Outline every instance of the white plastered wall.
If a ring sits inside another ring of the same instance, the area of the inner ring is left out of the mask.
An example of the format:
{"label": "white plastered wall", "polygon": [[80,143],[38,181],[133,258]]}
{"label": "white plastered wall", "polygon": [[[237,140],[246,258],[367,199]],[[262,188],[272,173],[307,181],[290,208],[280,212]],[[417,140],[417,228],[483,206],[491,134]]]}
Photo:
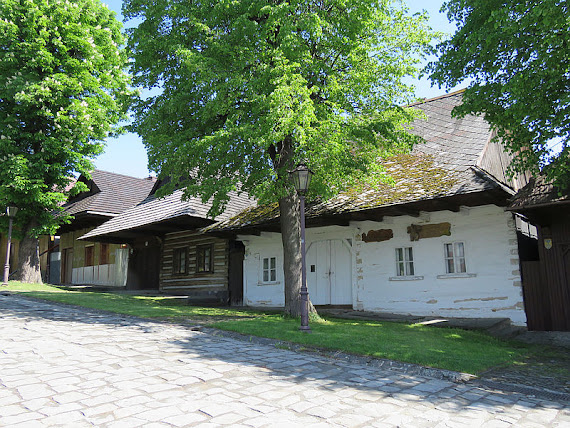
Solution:
{"label": "white plastered wall", "polygon": [[[419,217],[402,216],[396,217],[385,217],[382,222],[367,221],[353,222],[347,227],[334,226],[307,229],[306,239],[308,248],[313,242],[329,239],[344,240],[352,249],[351,281],[353,308],[359,310],[419,315],[458,317],[509,317],[516,325],[525,325],[526,321],[523,304],[515,226],[511,214],[492,204],[479,207],[464,208],[459,212],[444,211],[424,213]],[[281,236],[277,233],[262,233],[261,236],[240,236],[247,248],[244,263],[244,301],[246,305],[279,307],[284,304]],[[444,243],[464,241],[467,270],[467,275],[456,277],[445,275]],[[444,222],[451,223],[451,236],[425,238],[412,242],[406,228],[412,224],[432,224]],[[408,280],[396,280],[395,248],[400,247],[413,247],[415,277]],[[277,257],[277,277],[275,283],[263,284],[261,280],[261,261],[262,257]],[[363,242],[361,234],[380,229],[391,229],[394,237],[381,242]]]}

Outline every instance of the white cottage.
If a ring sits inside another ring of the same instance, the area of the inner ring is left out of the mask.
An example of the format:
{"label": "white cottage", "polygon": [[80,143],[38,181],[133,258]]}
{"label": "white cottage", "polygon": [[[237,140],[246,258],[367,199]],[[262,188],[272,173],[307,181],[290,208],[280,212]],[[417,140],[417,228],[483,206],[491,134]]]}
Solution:
{"label": "white cottage", "polygon": [[[526,323],[521,285],[515,223],[512,214],[504,209],[509,199],[525,180],[510,180],[504,172],[510,160],[499,145],[491,142],[492,132],[483,118],[470,116],[462,119],[451,118],[451,109],[461,102],[462,92],[457,92],[416,104],[428,117],[413,124],[414,131],[427,141],[415,147],[412,154],[396,156],[384,162],[396,185],[387,185],[362,192],[346,192],[329,201],[307,205],[307,274],[310,299],[316,305],[344,305],[360,310],[431,316],[462,317],[506,317],[519,326]],[[284,306],[283,254],[277,208],[257,207],[208,229],[213,232],[234,233],[245,245],[244,274],[244,304],[252,306]]]}

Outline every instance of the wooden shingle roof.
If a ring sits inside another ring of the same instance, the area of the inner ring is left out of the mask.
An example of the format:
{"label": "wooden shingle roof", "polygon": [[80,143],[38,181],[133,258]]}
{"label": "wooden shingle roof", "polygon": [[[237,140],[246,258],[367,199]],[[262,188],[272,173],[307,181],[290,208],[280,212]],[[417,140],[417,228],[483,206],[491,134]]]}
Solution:
{"label": "wooden shingle roof", "polygon": [[239,195],[235,192],[230,192],[230,199],[224,212],[213,219],[209,218],[208,212],[212,206],[210,202],[203,203],[200,198],[191,198],[187,200],[182,200],[182,190],[178,190],[164,198],[158,198],[153,194],[137,205],[127,210],[120,215],[106,222],[80,238],[85,239],[128,238],[137,233],[152,232],[161,232],[168,231],[170,227],[179,228],[201,227],[216,221],[224,221],[256,203],[244,193]]}
{"label": "wooden shingle roof", "polygon": [[101,216],[113,217],[140,202],[147,197],[153,187],[155,180],[151,178],[147,178],[143,179],[100,170],[95,170],[90,173],[91,179],[80,177],[80,180],[85,182],[90,188],[89,192],[80,194],[73,198],[67,203],[63,205],[64,213],[77,216],[75,215],[94,213]]}
{"label": "wooden shingle roof", "polygon": [[559,204],[570,204],[570,187],[562,191],[551,182],[546,179],[543,175],[531,179],[529,183],[512,198],[509,206],[509,210],[523,212],[532,209]]}

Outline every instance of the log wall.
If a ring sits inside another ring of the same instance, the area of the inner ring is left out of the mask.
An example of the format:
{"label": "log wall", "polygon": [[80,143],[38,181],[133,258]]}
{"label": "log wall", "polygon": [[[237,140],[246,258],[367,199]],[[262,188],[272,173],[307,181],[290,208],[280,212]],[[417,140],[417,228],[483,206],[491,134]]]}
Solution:
{"label": "log wall", "polygon": [[[202,301],[218,301],[225,304],[228,296],[228,280],[229,248],[228,241],[221,239],[200,234],[193,231],[181,231],[167,234],[164,241],[160,273],[160,289],[168,293],[185,294],[189,295],[191,300]],[[204,272],[198,273],[196,267],[196,251],[198,246],[213,245],[213,272]],[[186,274],[174,274],[173,269],[173,259],[174,249],[187,249],[186,268]]]}

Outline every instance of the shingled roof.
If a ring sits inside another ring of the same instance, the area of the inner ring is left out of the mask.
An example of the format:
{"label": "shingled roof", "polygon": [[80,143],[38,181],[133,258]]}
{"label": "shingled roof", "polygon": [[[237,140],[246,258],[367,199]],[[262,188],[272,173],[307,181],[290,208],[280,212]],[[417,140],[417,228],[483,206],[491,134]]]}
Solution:
{"label": "shingled roof", "polygon": [[413,133],[423,138],[425,142],[414,147],[413,153],[419,153],[432,154],[439,163],[445,163],[448,169],[459,171],[464,171],[477,164],[482,153],[492,136],[492,132],[489,125],[482,117],[469,115],[463,118],[452,118],[452,109],[461,104],[463,91],[452,93],[411,105],[423,112],[427,118],[418,118],[410,125]]}
{"label": "shingled roof", "polygon": [[67,203],[63,205],[64,213],[76,216],[87,214],[95,214],[99,216],[112,217],[135,205],[144,199],[150,192],[154,185],[155,179],[151,178],[143,179],[100,170],[95,170],[90,173],[91,177],[90,180],[83,176],[78,179],[88,185],[89,191],[80,194],[73,198]]}
{"label": "shingled roof", "polygon": [[512,198],[509,206],[509,210],[523,212],[527,210],[558,204],[570,204],[570,187],[562,191],[551,182],[547,180],[545,176],[541,175],[531,179],[529,183]]}
{"label": "shingled roof", "polygon": [[[426,118],[418,119],[411,124],[411,131],[426,141],[415,146],[411,154],[394,156],[381,161],[396,185],[382,184],[378,187],[350,190],[326,201],[315,201],[307,204],[306,211],[307,224],[323,224],[322,219],[330,219],[332,224],[355,219],[378,218],[383,215],[399,215],[422,210],[431,211],[445,209],[458,210],[460,205],[478,205],[490,203],[506,204],[507,198],[514,193],[505,181],[498,178],[485,169],[487,152],[493,135],[489,125],[483,118],[474,116],[452,118],[451,110],[462,102],[462,90],[412,105],[424,112]],[[244,232],[260,229],[269,230],[278,223],[279,211],[277,204],[251,208],[234,217],[207,227],[202,230],[213,233]],[[504,178],[504,168],[499,173]]]}
{"label": "shingled roof", "polygon": [[212,206],[211,202],[203,203],[200,198],[193,197],[187,200],[182,200],[182,190],[178,190],[168,196],[161,198],[151,195],[139,204],[127,210],[120,215],[106,222],[80,238],[87,240],[113,240],[130,239],[142,233],[160,233],[177,230],[184,228],[202,227],[215,221],[224,221],[256,203],[244,193],[238,195],[235,191],[230,193],[230,199],[224,212],[213,219],[209,218],[208,212]]}

